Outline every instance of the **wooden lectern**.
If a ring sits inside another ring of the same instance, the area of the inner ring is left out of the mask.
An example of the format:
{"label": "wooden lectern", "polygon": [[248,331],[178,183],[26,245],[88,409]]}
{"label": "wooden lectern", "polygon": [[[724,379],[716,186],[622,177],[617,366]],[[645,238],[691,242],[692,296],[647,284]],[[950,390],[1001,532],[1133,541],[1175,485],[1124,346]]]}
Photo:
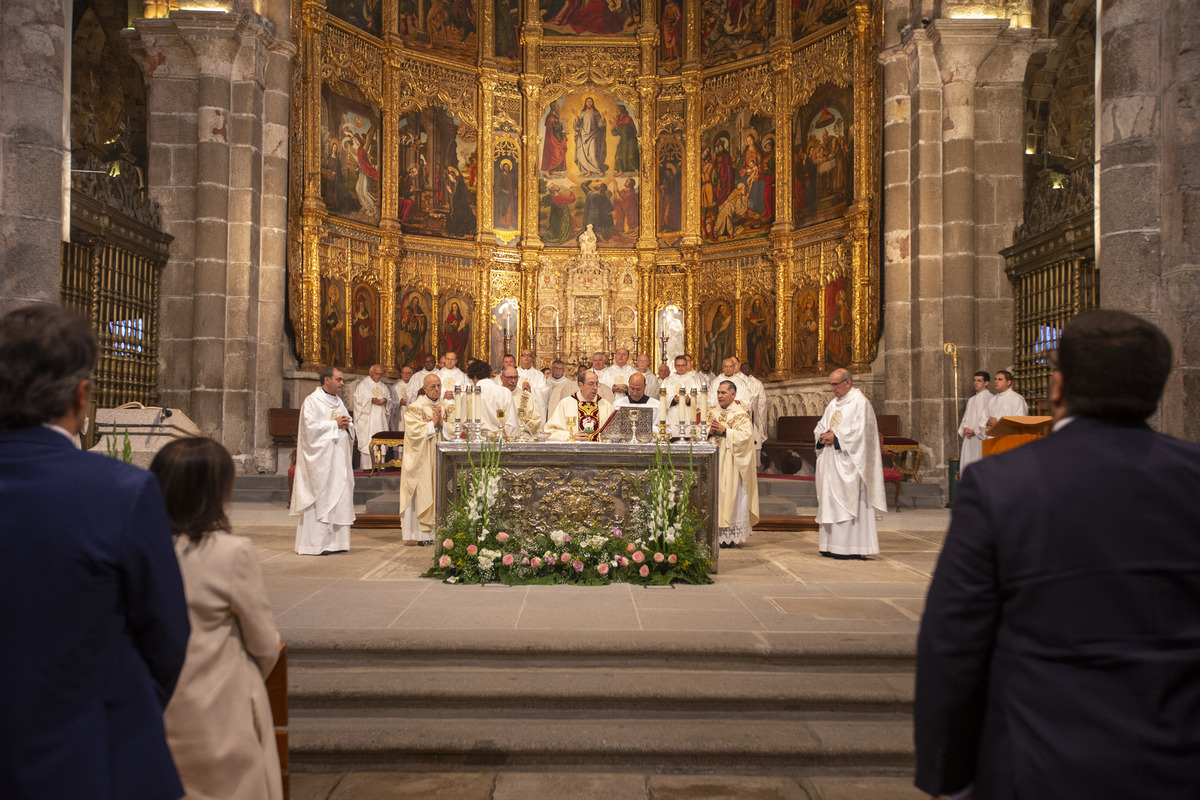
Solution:
{"label": "wooden lectern", "polygon": [[982,441],[982,453],[984,457],[1006,451],[1043,437],[1051,431],[1054,417],[1046,416],[1007,416],[1001,418],[996,425],[986,431],[990,438]]}

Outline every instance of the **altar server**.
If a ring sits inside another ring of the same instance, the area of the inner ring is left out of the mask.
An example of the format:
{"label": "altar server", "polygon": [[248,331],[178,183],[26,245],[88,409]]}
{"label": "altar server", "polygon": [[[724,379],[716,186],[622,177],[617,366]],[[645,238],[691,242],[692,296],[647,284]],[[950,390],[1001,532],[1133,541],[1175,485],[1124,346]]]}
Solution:
{"label": "altar server", "polygon": [[627,391],[629,377],[638,370],[629,361],[629,350],[623,347],[617,349],[615,353],[615,363],[601,371],[599,375],[601,383],[612,389],[614,395],[618,398],[625,395]]}
{"label": "altar server", "polygon": [[454,413],[454,405],[443,399],[440,378],[435,374],[429,374],[424,378],[423,394],[410,404],[405,414],[406,435],[404,440],[402,476],[399,500],[399,506],[402,519],[402,539],[424,545],[432,544],[435,519],[434,492],[434,472],[437,440],[449,436],[450,415]]}
{"label": "altar server", "polygon": [[960,474],[970,464],[982,459],[982,441],[987,438],[986,432],[989,403],[993,395],[988,391],[990,375],[984,371],[974,373],[973,383],[976,394],[968,402],[958,429],[958,434],[962,439],[959,468]]}
{"label": "altar server", "polygon": [[737,387],[731,380],[722,380],[717,387],[718,404],[710,409],[708,415],[711,441],[719,447],[719,493],[718,530],[720,547],[726,548],[747,540],[755,523],[759,520],[759,507],[756,470],[754,463],[754,434],[750,418],[744,407],[736,401]]}
{"label": "altar server", "polygon": [[837,557],[859,557],[879,552],[875,515],[887,511],[883,484],[880,440],[874,411],[866,397],[852,386],[852,376],[846,369],[836,369],[828,379],[834,396],[814,430],[818,454],[815,479],[818,498],[819,549],[822,554]]}
{"label": "altar server", "polygon": [[354,422],[360,457],[359,464],[361,469],[369,469],[372,463],[370,449],[372,436],[377,432],[391,430],[390,421],[393,399],[390,387],[382,382],[383,367],[379,364],[373,364],[370,368],[368,375],[360,380],[356,386],[353,395]]}
{"label": "altar server", "polygon": [[318,555],[348,551],[350,526],[354,521],[354,478],[352,465],[354,430],[349,414],[340,396],[344,386],[344,374],[335,367],[326,367],[319,374],[320,385],[303,402],[300,415],[294,485],[290,513],[299,517],[294,551],[302,555]]}
{"label": "altar server", "polygon": [[1013,381],[1013,374],[1005,369],[996,373],[993,383],[996,393],[989,400],[987,410],[987,427],[990,428],[996,425],[1003,416],[1026,416],[1028,412],[1027,403],[1022,396],[1012,389]]}
{"label": "altar server", "polygon": [[[598,395],[599,378],[593,370],[581,370],[577,380],[578,389],[576,393],[561,400],[551,415],[546,427],[550,441],[597,441],[601,429],[613,412],[613,406],[608,400]],[[572,420],[573,424],[568,424],[568,419]]]}

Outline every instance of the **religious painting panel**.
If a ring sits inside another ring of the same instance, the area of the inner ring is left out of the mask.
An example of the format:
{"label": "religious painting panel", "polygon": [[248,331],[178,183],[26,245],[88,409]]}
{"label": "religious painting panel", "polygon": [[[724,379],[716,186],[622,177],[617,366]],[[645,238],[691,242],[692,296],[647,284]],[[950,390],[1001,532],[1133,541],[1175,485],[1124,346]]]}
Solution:
{"label": "religious painting panel", "polygon": [[382,24],[382,0],[327,0],[326,7],[329,14],[367,33],[379,38],[383,37]]}
{"label": "religious painting panel", "polygon": [[323,299],[321,307],[321,342],[320,355],[323,365],[329,365],[343,367],[347,366],[347,304],[345,296],[345,281],[326,277],[321,277],[321,295]]}
{"label": "religious painting panel", "polygon": [[520,196],[520,142],[517,137],[497,139],[493,145],[493,228],[498,242],[507,245],[514,245],[519,242]]}
{"label": "religious painting panel", "polygon": [[377,226],[380,219],[380,156],[379,113],[366,105],[337,94],[326,84],[322,89],[321,116],[321,191],[328,213],[346,219]]}
{"label": "religious painting panel", "polygon": [[681,0],[659,0],[659,30],[660,30],[658,63],[660,72],[670,74],[677,73],[682,63],[684,51],[684,26],[685,3]]}
{"label": "religious painting panel", "polygon": [[710,67],[725,62],[755,56],[765,52],[769,41],[774,34],[775,0],[701,0],[701,58],[704,66]]}
{"label": "religious painting panel", "polygon": [[395,332],[397,368],[407,365],[419,370],[424,367],[425,357],[434,353],[431,343],[432,328],[431,321],[431,296],[429,290],[419,289],[400,289],[398,293],[398,301],[396,305],[396,325]]}
{"label": "religious painting panel", "polygon": [[797,291],[794,297],[794,322],[793,371],[798,374],[811,374],[818,371],[819,357],[819,340],[821,323],[820,316],[820,289],[813,287]]}
{"label": "religious painting panel", "polygon": [[568,36],[583,34],[632,35],[641,21],[641,0],[540,0],[540,11],[544,35],[553,36],[561,35]]}
{"label": "religious painting panel", "polygon": [[641,190],[639,178],[640,159],[639,130],[635,109],[603,92],[571,94],[548,103],[537,128],[544,135],[539,166],[539,231],[544,242],[551,245],[573,245],[580,234],[591,224],[599,247],[631,247],[637,242]]}
{"label": "religious painting panel", "polygon": [[657,198],[658,202],[657,210],[658,238],[661,245],[673,246],[681,236],[682,220],[683,164],[683,142],[680,134],[668,134],[661,139],[658,146],[657,160],[658,188]]}
{"label": "religious painting panel", "polygon": [[[685,316],[682,309],[678,305],[670,304],[657,309],[655,318],[654,335],[655,346],[652,351],[658,355],[653,361],[660,364],[665,363],[673,373],[674,357],[684,352],[685,338]],[[665,354],[667,358],[664,362],[662,345],[664,334],[666,338]]]}
{"label": "religious painting panel", "polygon": [[405,233],[460,239],[473,238],[477,228],[476,206],[478,134],[470,124],[439,107],[431,107],[400,115],[398,123],[400,136],[398,202],[398,215]]}
{"label": "religious painting panel", "polygon": [[379,310],[378,293],[370,284],[359,284],[353,287],[351,308],[353,309],[350,319],[351,325],[352,367],[357,370],[367,370],[378,361],[379,325]]}
{"label": "religious painting panel", "polygon": [[400,36],[404,37],[406,46],[429,50],[443,56],[456,57],[463,60],[472,60],[476,57],[478,44],[477,11],[475,0],[398,0],[398,23]]}
{"label": "religious painting panel", "polygon": [[503,367],[503,357],[507,352],[516,355],[516,345],[520,337],[519,303],[516,298],[509,297],[493,298],[490,316],[490,359],[493,372],[499,372]]}
{"label": "religious painting panel", "polygon": [[791,11],[791,18],[793,35],[796,40],[802,39],[814,33],[827,26],[844,19],[848,14],[848,0],[792,0]]}
{"label": "religious painting panel", "polygon": [[825,85],[797,112],[794,120],[793,173],[793,198],[797,228],[843,216],[854,199],[853,158],[855,137],[853,121],[853,88]]}
{"label": "religious painting panel", "polygon": [[765,236],[774,222],[775,210],[775,131],[773,118],[738,111],[721,123],[701,132],[701,227],[704,240],[712,243]]}
{"label": "religious painting panel", "polygon": [[840,277],[830,282],[824,289],[825,297],[824,337],[825,341],[825,360],[828,366],[848,366],[852,358],[852,320],[849,293],[845,277]]}
{"label": "religious painting panel", "polygon": [[770,295],[753,295],[745,300],[743,306],[743,314],[746,349],[746,360],[750,363],[752,371],[760,378],[768,375],[775,370],[776,363],[775,344],[775,309],[774,297]]}
{"label": "religious painting panel", "polygon": [[473,356],[471,344],[472,338],[473,303],[471,298],[461,293],[457,292],[440,297],[441,306],[439,330],[440,341],[439,354],[455,352],[464,370],[467,359]]}
{"label": "religious painting panel", "polygon": [[736,345],[734,313],[735,306],[726,299],[722,298],[707,301],[702,307],[700,317],[701,321],[702,355],[710,360],[712,370],[717,373],[722,372],[722,365],[725,359],[735,354]]}
{"label": "religious painting panel", "polygon": [[496,58],[516,61],[520,58],[521,3],[517,0],[492,0],[494,4],[495,25],[494,38],[494,54]]}

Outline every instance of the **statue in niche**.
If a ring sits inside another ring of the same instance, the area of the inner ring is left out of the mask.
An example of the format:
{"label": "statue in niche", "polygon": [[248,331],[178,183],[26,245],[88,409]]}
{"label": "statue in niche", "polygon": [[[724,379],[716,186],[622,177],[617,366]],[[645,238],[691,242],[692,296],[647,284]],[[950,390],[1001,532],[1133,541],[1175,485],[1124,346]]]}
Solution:
{"label": "statue in niche", "polygon": [[586,229],[578,238],[582,258],[586,260],[597,257],[597,237],[593,230],[593,224],[587,224]]}

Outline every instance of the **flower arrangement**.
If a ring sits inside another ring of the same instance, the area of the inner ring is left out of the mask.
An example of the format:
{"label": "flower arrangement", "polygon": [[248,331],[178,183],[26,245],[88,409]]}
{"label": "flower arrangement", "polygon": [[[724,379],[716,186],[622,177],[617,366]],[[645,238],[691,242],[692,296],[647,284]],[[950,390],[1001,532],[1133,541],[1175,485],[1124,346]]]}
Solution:
{"label": "flower arrangement", "polygon": [[686,473],[675,470],[668,457],[657,451],[654,464],[647,474],[648,491],[634,502],[627,527],[571,526],[545,531],[537,530],[506,510],[500,490],[499,465],[500,447],[486,448],[478,468],[472,459],[470,473],[461,480],[459,496],[441,521],[432,568],[425,574],[452,583],[559,584],[601,585],[616,582],[667,584],[677,581],[699,584],[710,582],[711,553],[697,538],[704,522],[688,500],[695,476],[690,467]]}

